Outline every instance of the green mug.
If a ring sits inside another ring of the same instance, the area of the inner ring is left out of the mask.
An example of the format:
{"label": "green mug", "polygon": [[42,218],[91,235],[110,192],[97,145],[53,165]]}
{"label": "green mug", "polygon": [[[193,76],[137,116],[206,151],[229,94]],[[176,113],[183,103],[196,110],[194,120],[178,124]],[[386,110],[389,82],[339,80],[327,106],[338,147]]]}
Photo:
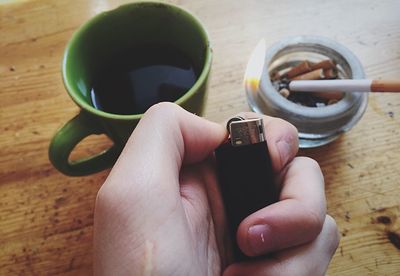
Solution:
{"label": "green mug", "polygon": [[[101,13],[90,20],[74,33],[66,48],[62,65],[62,74],[65,87],[72,99],[80,108],[80,113],[73,118],[57,131],[49,146],[49,158],[54,167],[66,175],[79,176],[91,174],[111,167],[115,162],[133,130],[138,123],[143,114],[121,115],[104,112],[93,107],[91,102],[90,93],[91,86],[98,69],[106,65],[104,61],[121,51],[142,45],[157,44],[167,44],[175,47],[189,57],[197,68],[202,68],[194,85],[180,98],[174,102],[189,111],[201,115],[206,99],[206,93],[208,78],[210,72],[212,55],[208,35],[199,20],[185,10],[173,5],[157,2],[137,2],[121,6],[113,10]],[[105,134],[113,141],[113,145],[108,149],[93,156],[84,159],[71,161],[69,157],[75,146],[86,137],[93,134]]]}

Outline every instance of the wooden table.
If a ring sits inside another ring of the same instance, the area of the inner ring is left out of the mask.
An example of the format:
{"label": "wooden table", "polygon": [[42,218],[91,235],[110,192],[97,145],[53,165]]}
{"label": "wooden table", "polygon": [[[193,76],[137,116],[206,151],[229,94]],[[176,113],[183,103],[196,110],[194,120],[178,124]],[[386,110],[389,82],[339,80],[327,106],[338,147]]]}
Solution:
{"label": "wooden table", "polygon": [[[96,193],[107,175],[108,170],[91,176],[75,178],[62,175],[50,165],[47,155],[48,144],[56,129],[79,111],[65,92],[61,79],[60,63],[65,45],[72,33],[85,21],[99,12],[116,7],[124,1],[66,1],[18,1],[0,0],[0,231],[0,275],[40,275],[51,274],[82,275],[91,274],[93,209]],[[344,0],[330,1],[313,0],[307,1],[212,1],[177,0],[172,2],[191,10],[204,22],[210,34],[214,51],[213,71],[205,117],[218,122],[243,110],[249,110],[242,86],[242,79],[246,63],[252,50],[260,38],[266,38],[268,45],[288,35],[306,34],[321,35],[335,39],[354,51],[361,61],[369,78],[400,78],[400,2],[395,0],[381,1]],[[336,218],[343,238],[328,271],[329,275],[392,275],[400,273],[400,247],[395,245],[395,236],[400,234],[400,115],[400,94],[394,95],[370,95],[368,110],[362,120],[348,133],[335,142],[325,147],[301,152],[318,160],[325,175],[329,213]],[[81,156],[92,153],[110,144],[103,136],[87,138],[74,154]]]}

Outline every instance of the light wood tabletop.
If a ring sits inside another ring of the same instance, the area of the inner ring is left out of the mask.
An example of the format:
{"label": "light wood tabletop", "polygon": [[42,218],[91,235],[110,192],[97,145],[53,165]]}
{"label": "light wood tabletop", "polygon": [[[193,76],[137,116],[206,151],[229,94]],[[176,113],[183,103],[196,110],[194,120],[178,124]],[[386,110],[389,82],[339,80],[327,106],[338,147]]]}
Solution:
{"label": "light wood tabletop", "polygon": [[[78,27],[94,15],[118,6],[126,1],[89,0],[85,1],[50,0],[34,1],[18,1],[0,0],[0,275],[45,275],[49,274],[82,275],[91,274],[93,209],[96,194],[109,171],[85,177],[67,177],[55,170],[49,162],[47,153],[50,140],[56,130],[77,113],[78,109],[66,93],[61,80],[61,58],[67,41]],[[289,35],[311,34],[325,36],[344,44],[357,55],[364,67],[369,79],[400,79],[400,0],[377,1],[348,0],[326,1],[321,0],[297,1],[254,1],[205,0],[199,1],[177,0],[170,1],[192,11],[205,25],[211,38],[214,57],[207,104],[204,116],[218,123],[241,111],[249,110],[242,83],[245,66],[252,50],[260,39],[265,38],[268,46]],[[319,162],[325,176],[328,211],[336,219],[342,238],[328,271],[328,275],[395,275],[400,273],[400,103],[400,94],[375,94],[369,96],[369,105],[361,121],[350,131],[331,144],[321,148],[301,151],[300,155],[311,156]],[[80,156],[91,154],[111,144],[103,135],[84,140],[74,154]]]}

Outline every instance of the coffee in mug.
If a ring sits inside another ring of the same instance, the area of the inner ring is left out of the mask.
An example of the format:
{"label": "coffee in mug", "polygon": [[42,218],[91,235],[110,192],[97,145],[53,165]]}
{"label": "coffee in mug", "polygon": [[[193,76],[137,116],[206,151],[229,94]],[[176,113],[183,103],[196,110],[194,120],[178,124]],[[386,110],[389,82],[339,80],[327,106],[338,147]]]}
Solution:
{"label": "coffee in mug", "polygon": [[109,61],[95,78],[91,90],[91,100],[94,107],[109,113],[126,115],[143,113],[151,106],[159,102],[167,101],[174,102],[182,96],[193,86],[197,79],[199,70],[185,53],[169,45],[155,44],[153,45],[144,45],[123,51],[116,56],[111,57]]}
{"label": "coffee in mug", "polygon": [[[189,111],[201,115],[205,104],[207,86],[211,65],[212,53],[208,36],[200,21],[187,11],[174,5],[158,2],[134,2],[100,14],[91,19],[75,32],[66,47],[62,64],[62,76],[68,94],[80,109],[79,113],[56,132],[49,146],[49,159],[58,170],[67,175],[77,176],[90,174],[111,167],[115,162],[135,127],[145,112],[151,105],[163,101],[174,102]],[[94,134],[105,134],[113,141],[113,145],[106,150],[82,159],[70,160],[69,156],[77,144],[85,138]]]}

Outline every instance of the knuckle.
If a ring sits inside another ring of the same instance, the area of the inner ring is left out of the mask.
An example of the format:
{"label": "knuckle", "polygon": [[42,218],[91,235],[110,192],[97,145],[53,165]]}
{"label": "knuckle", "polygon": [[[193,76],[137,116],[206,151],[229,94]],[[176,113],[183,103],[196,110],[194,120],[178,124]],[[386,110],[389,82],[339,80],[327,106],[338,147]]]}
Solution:
{"label": "knuckle", "polygon": [[299,143],[298,134],[297,128],[295,127],[291,124],[287,122],[282,120],[282,121],[286,123],[282,124],[284,125],[284,133],[285,137],[284,139],[288,142],[286,143],[290,144],[292,149],[296,149],[293,151],[297,152],[298,150]]}
{"label": "knuckle", "polygon": [[331,216],[327,215],[326,216],[324,226],[327,238],[326,237],[327,244],[327,248],[328,254],[333,255],[339,245],[340,240],[340,236],[336,222]]}
{"label": "knuckle", "polygon": [[285,127],[286,132],[290,134],[292,136],[297,138],[298,136],[298,131],[296,127],[292,124],[287,121],[280,118],[272,118],[277,121],[275,122],[278,124],[280,124]]}
{"label": "knuckle", "polygon": [[160,126],[158,127],[168,128],[172,127],[178,119],[182,115],[181,111],[184,109],[173,103],[169,102],[162,102],[154,105],[149,108],[145,113],[140,121],[146,122],[147,125]]}
{"label": "knuckle", "polygon": [[301,161],[305,163],[308,167],[312,168],[312,169],[320,171],[321,169],[319,163],[315,160],[311,158],[307,157],[301,157]]}
{"label": "knuckle", "polygon": [[303,156],[299,156],[294,159],[295,162],[293,164],[299,171],[304,170],[306,167],[308,171],[318,176],[322,184],[324,183],[324,176],[323,176],[321,168],[317,161],[309,157]]}
{"label": "knuckle", "polygon": [[112,210],[113,212],[118,209],[118,206],[120,206],[122,202],[126,199],[126,194],[121,191],[120,189],[116,189],[115,183],[112,179],[108,178],[103,184],[100,188],[96,196],[96,209],[99,209],[103,211],[103,212],[107,211],[107,212]]}
{"label": "knuckle", "polygon": [[96,199],[96,205],[108,205],[113,202],[117,200],[116,198],[116,194],[112,192],[106,181],[100,188],[97,194]]}
{"label": "knuckle", "polygon": [[304,221],[307,226],[308,224],[308,228],[313,235],[315,237],[319,235],[322,230],[324,225],[325,217],[318,213],[308,208],[308,210],[304,213],[307,214],[305,221]]}
{"label": "knuckle", "polygon": [[179,112],[180,108],[179,106],[173,103],[169,102],[161,102],[152,106],[145,112],[144,117],[158,117],[162,116],[162,117],[174,115],[178,112]]}
{"label": "knuckle", "polygon": [[95,210],[97,213],[99,212],[103,213],[108,208],[106,207],[110,205],[109,203],[113,201],[110,197],[110,193],[107,191],[109,190],[104,183],[100,188],[96,196],[95,206]]}

